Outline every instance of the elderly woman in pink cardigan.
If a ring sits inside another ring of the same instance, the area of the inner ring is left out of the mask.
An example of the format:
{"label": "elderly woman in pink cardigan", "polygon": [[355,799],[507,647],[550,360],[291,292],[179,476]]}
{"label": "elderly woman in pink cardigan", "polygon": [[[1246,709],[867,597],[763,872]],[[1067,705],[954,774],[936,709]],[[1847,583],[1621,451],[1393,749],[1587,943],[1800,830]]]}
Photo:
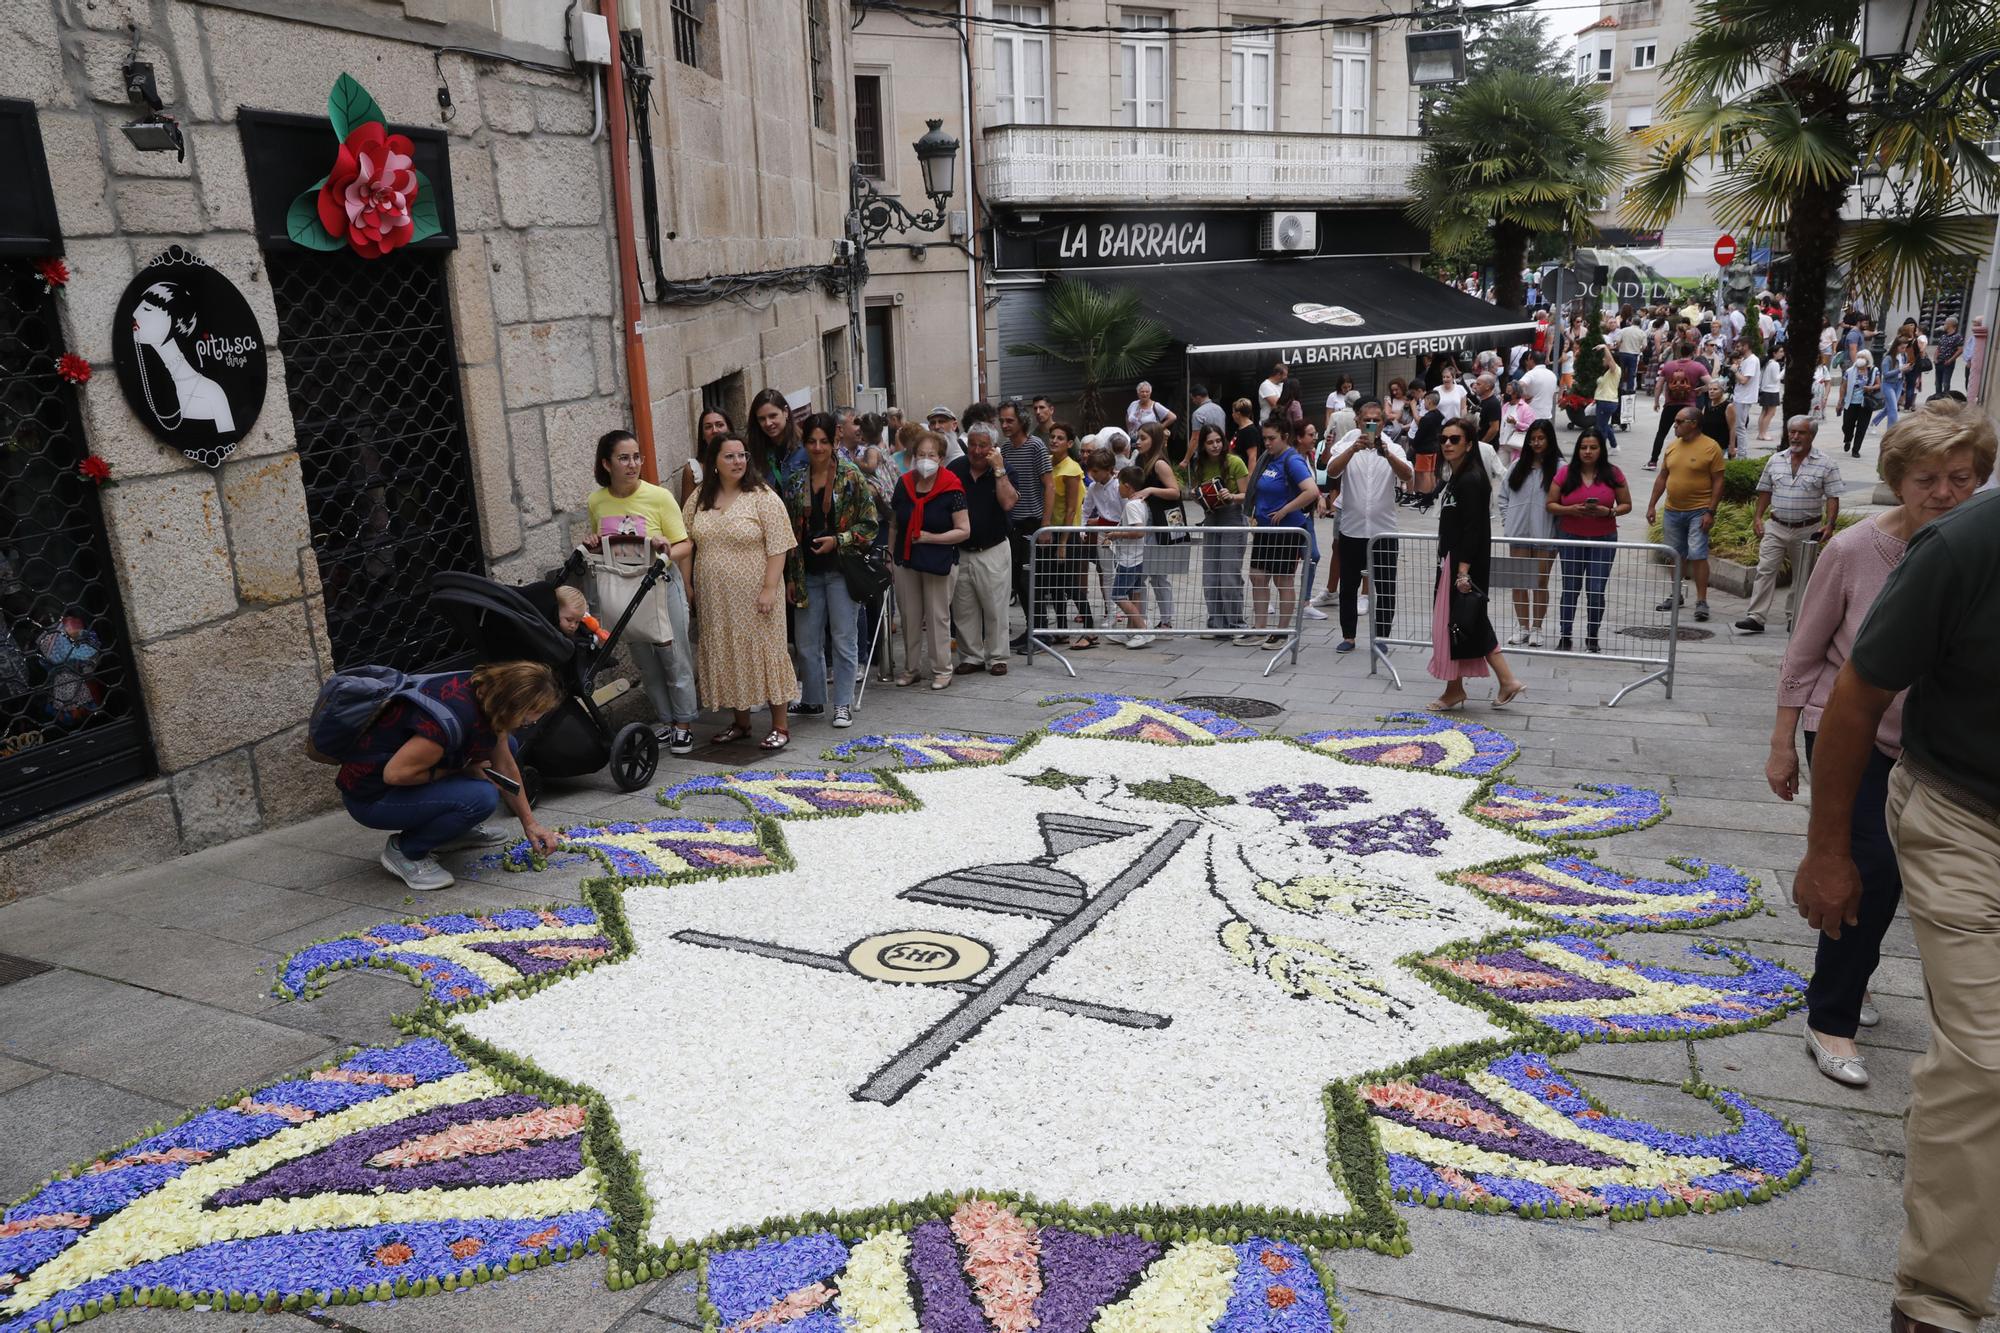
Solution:
{"label": "elderly woman in pink cardigan", "polygon": [[[1977,411],[1946,399],[1902,418],[1882,439],[1878,468],[1900,503],[1833,537],[1814,566],[1780,671],[1777,715],[1766,773],[1773,792],[1790,802],[1799,789],[1800,764],[1793,739],[1802,722],[1809,763],[1820,715],[1869,610],[1918,528],[1964,501],[1993,473],[1995,430]],[[1880,1021],[1865,989],[1879,960],[1880,945],[1901,899],[1902,881],[1884,817],[1888,775],[1900,753],[1901,697],[1886,711],[1853,809],[1851,850],[1864,886],[1857,918],[1832,935],[1821,933],[1807,999],[1806,1044],[1821,1074],[1848,1086],[1865,1086],[1870,1078],[1854,1040],[1857,1029]]]}

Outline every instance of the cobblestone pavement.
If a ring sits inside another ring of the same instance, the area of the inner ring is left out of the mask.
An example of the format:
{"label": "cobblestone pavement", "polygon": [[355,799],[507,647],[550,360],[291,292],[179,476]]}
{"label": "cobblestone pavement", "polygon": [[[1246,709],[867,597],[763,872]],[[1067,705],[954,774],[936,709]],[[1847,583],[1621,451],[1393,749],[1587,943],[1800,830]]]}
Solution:
{"label": "cobblestone pavement", "polygon": [[[0,950],[49,963],[52,970],[0,988],[0,1198],[17,1199],[52,1172],[219,1096],[331,1059],[349,1045],[395,1041],[389,1015],[414,1001],[400,977],[348,971],[311,1004],[282,1004],[270,994],[274,965],[291,950],[398,915],[525,906],[576,895],[575,875],[463,871],[455,889],[413,898],[375,865],[380,838],[333,815],[113,878],[72,885],[44,884],[0,912]],[[1816,1166],[1798,1190],[1767,1205],[1722,1214],[1630,1222],[1539,1222],[1403,1207],[1414,1253],[1401,1259],[1343,1251],[1333,1264],[1355,1333],[1379,1330],[1735,1330],[1831,1333],[1886,1328],[1890,1275],[1901,1217],[1902,1126],[1911,1065],[1928,1040],[1920,967],[1906,922],[1891,929],[1875,989],[1884,1022],[1861,1040],[1876,1082],[1857,1092],[1820,1078],[1803,1050],[1797,1014],[1765,1030],[1705,1041],[1586,1047],[1562,1059],[1615,1107],[1694,1133],[1721,1129],[1719,1117],[1677,1091],[1688,1076],[1746,1093],[1805,1129]],[[1510,778],[1553,788],[1607,776],[1667,793],[1670,820],[1596,845],[1607,861],[1633,873],[1666,872],[1666,856],[1693,853],[1734,863],[1764,881],[1767,910],[1705,933],[1739,940],[1797,969],[1810,967],[1813,937],[1786,903],[1803,840],[1805,809],[1777,802],[1761,778],[1784,628],[1753,637],[1732,630],[1740,602],[1718,593],[1712,640],[1684,645],[1673,699],[1652,687],[1607,710],[1621,668],[1587,661],[1522,660],[1527,705],[1496,714],[1476,695],[1468,717],[1503,730],[1522,747]],[[172,1333],[242,1326],[274,1330],[541,1329],[638,1331],[698,1323],[690,1276],[611,1293],[594,1258],[440,1299],[263,1318],[132,1311],[111,1317],[114,1333]],[[1280,705],[1282,715],[1257,725],[1290,733],[1359,723],[1430,698],[1420,667],[1399,693],[1361,655],[1336,657],[1329,623],[1313,623],[1302,661],[1261,678],[1262,654],[1211,642],[1163,640],[1149,651],[1088,653],[1084,687],[1143,695],[1244,694]],[[858,721],[867,731],[954,728],[1019,733],[1042,724],[1038,701],[1069,682],[1045,660],[1002,678],[964,677],[945,695],[871,685]],[[549,793],[544,807],[557,818],[657,815],[649,792],[620,796],[601,780]],[[757,760],[706,752],[663,764],[662,778],[755,765]],[[814,757],[837,733],[802,719],[791,758]],[[1621,950],[1664,960],[1686,941],[1669,934]],[[1868,460],[1843,462],[1865,500]]]}

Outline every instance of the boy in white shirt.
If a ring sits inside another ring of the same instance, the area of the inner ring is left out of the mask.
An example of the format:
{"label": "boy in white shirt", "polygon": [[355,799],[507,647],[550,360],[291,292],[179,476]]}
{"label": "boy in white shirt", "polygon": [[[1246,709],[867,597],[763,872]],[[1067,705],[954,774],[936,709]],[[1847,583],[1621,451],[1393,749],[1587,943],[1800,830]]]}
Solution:
{"label": "boy in white shirt", "polygon": [[[1086,453],[1085,466],[1090,481],[1085,490],[1082,512],[1082,523],[1093,528],[1114,527],[1123,521],[1123,501],[1116,476],[1117,467],[1109,448],[1092,448]],[[1111,594],[1114,578],[1108,558],[1112,550],[1105,542],[1098,542],[1095,554],[1100,586],[1104,593],[1105,624],[1112,624],[1115,610]]]}
{"label": "boy in white shirt", "polygon": [[1144,633],[1144,613],[1137,600],[1144,570],[1149,513],[1146,501],[1136,498],[1136,492],[1149,486],[1149,478],[1144,468],[1129,464],[1117,476],[1124,528],[1103,534],[1113,543],[1117,566],[1112,595],[1118,609],[1124,613],[1129,627],[1140,632],[1127,635],[1123,645],[1129,649],[1144,648],[1154,641],[1154,636]]}

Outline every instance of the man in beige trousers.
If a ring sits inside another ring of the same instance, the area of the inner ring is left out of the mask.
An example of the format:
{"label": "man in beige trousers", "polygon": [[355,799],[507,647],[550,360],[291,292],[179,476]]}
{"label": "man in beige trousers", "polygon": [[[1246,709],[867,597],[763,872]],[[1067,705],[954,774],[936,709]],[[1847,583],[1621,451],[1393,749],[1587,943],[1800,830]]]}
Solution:
{"label": "man in beige trousers", "polygon": [[[1905,883],[1904,897],[1923,962],[1932,1035],[1930,1047],[1916,1065],[1906,1127],[1905,1212],[1890,1327],[1898,1333],[1973,1333],[1993,1311],[1991,1293],[2000,1259],[2000,695],[1991,678],[2000,658],[2000,494],[1987,492],[1919,529],[1863,625],[1822,719],[1813,761],[1813,798],[1807,853],[1797,869],[1793,896],[1809,923],[1833,936],[1857,919],[1861,882],[1848,852],[1850,809],[1880,718],[1897,692],[1906,689],[1903,755],[1890,777],[1886,819]],[[1982,472],[1991,472],[1995,445],[1990,422],[1971,425]]]}

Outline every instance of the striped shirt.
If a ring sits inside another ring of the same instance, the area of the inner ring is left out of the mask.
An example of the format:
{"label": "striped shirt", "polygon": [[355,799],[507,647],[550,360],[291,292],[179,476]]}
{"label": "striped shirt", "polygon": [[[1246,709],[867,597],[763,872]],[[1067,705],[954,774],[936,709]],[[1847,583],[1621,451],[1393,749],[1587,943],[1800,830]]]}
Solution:
{"label": "striped shirt", "polygon": [[1052,462],[1046,446],[1038,436],[1026,435],[1018,446],[1002,437],[1000,449],[1008,478],[1017,490],[1018,500],[1010,511],[1010,519],[1017,524],[1032,521],[1039,525],[1042,519],[1045,479],[1052,470]]}
{"label": "striped shirt", "polygon": [[1837,465],[1815,446],[1797,467],[1792,467],[1790,450],[1780,451],[1769,459],[1757,485],[1758,492],[1771,495],[1769,517],[1780,524],[1794,526],[1819,522],[1823,516],[1826,498],[1842,494],[1845,486]]}

